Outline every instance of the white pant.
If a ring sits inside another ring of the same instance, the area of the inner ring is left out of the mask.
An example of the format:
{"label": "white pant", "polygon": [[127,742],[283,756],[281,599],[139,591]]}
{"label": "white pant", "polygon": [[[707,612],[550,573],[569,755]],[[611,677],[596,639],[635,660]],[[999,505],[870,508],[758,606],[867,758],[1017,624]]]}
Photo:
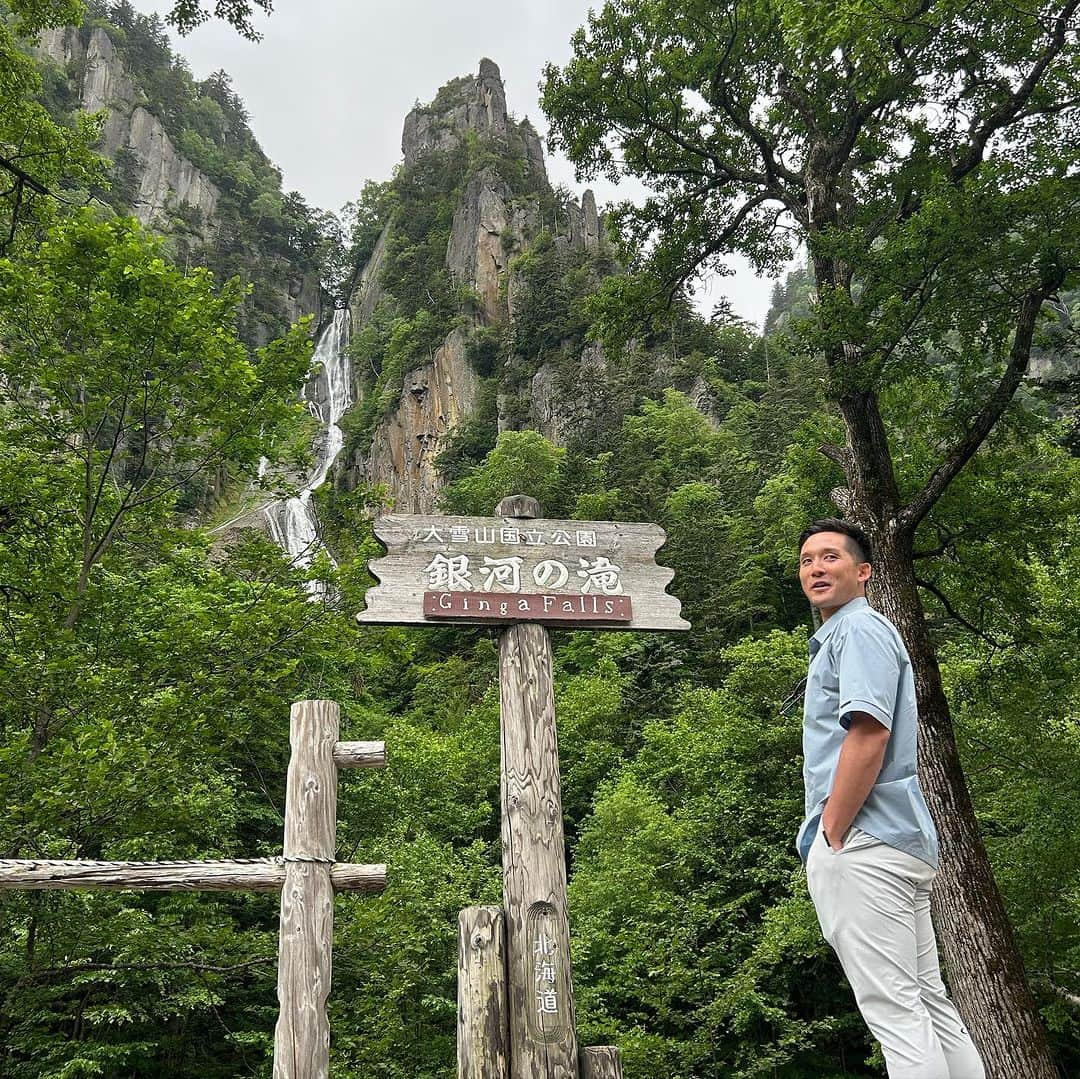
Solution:
{"label": "white pant", "polygon": [[889,846],[853,827],[839,853],[832,851],[819,830],[807,860],[808,885],[825,939],[834,948],[855,994],[860,1013],[883,1048],[889,1079],[985,1079],[982,1061],[942,983],[930,910],[931,885],[936,871],[923,861]]}

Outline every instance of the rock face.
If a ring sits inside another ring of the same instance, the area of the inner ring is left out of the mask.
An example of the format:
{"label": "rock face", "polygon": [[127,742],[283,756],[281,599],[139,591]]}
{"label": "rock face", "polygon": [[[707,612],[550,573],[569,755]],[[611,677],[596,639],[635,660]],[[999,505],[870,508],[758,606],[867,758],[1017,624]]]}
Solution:
{"label": "rock face", "polygon": [[[512,268],[513,259],[527,250],[546,222],[540,195],[551,199],[540,138],[528,120],[517,122],[507,114],[505,94],[498,66],[485,58],[476,76],[454,80],[441,89],[432,105],[414,108],[405,119],[402,142],[405,167],[414,166],[429,153],[452,151],[468,139],[479,137],[504,155],[519,161],[529,194],[516,193],[494,167],[483,167],[469,178],[454,211],[445,264],[453,283],[475,292],[476,304],[470,327],[453,329],[429,363],[407,374],[396,408],[377,425],[370,447],[346,465],[344,483],[384,484],[398,512],[433,512],[443,483],[433,461],[446,445],[446,436],[476,410],[480,379],[467,356],[470,333],[481,328],[503,326],[513,320],[515,293],[521,289]],[[572,202],[555,213],[558,229],[555,243],[563,249],[596,253],[601,247],[601,224],[592,192],[586,192],[580,206]],[[557,402],[554,370],[540,369],[532,387],[534,426],[556,442],[564,442],[574,419]],[[380,280],[393,221],[384,229],[349,301],[356,328],[370,318],[383,292]],[[590,370],[604,359],[592,348],[582,361]],[[362,382],[370,373],[357,370],[355,378]]]}
{"label": "rock face", "polygon": [[115,160],[126,154],[130,163],[134,191],[132,212],[146,225],[168,231],[170,212],[181,206],[197,212],[190,219],[204,240],[212,234],[212,220],[219,194],[217,187],[177,150],[159,120],[137,103],[136,90],[108,33],[100,27],[93,28],[85,45],[78,29],[68,27],[44,32],[37,48],[42,55],[82,71],[81,85],[76,88],[84,111],[107,113],[100,145],[101,152]]}
{"label": "rock face", "polygon": [[457,146],[466,132],[470,131],[484,137],[505,139],[508,132],[508,118],[504,88],[498,66],[490,59],[481,59],[478,76],[459,79],[446,85],[431,106],[413,109],[406,117],[402,139],[402,150],[406,167],[412,165],[424,153],[431,150],[449,150]]}
{"label": "rock face", "polygon": [[360,275],[351,297],[350,304],[354,325],[359,325],[370,319],[382,295],[380,276],[385,262],[386,248],[389,232],[389,224],[382,229],[371,255]]}
{"label": "rock face", "polygon": [[505,299],[499,296],[501,279],[507,268],[509,256],[509,244],[521,239],[511,229],[513,215],[507,207],[512,197],[509,188],[491,170],[485,169],[472,177],[456,210],[446,256],[447,265],[455,282],[472,287],[479,296],[484,317],[490,323],[504,322],[507,316]]}
{"label": "rock face", "polygon": [[168,211],[179,204],[198,211],[205,236],[217,203],[218,189],[176,149],[158,119],[140,106],[135,108],[130,117],[127,144],[138,162],[138,187],[133,206],[135,214],[145,225],[166,225]]}
{"label": "rock face", "polygon": [[465,354],[465,332],[459,329],[452,332],[435,354],[432,362],[407,375],[398,408],[380,427],[365,463],[364,472],[371,481],[385,484],[396,512],[429,513],[435,509],[441,484],[434,462],[442,440],[450,430],[464,420],[475,407],[478,380]]}

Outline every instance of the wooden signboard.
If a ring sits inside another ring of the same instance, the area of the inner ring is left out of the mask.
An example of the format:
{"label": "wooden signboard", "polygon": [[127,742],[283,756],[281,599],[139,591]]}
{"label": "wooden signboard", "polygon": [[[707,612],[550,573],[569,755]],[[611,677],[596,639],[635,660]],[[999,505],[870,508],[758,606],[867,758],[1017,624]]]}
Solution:
{"label": "wooden signboard", "polygon": [[389,515],[376,519],[374,532],[387,548],[387,555],[368,564],[380,583],[368,591],[366,609],[355,617],[363,624],[500,624],[501,810],[503,881],[503,910],[475,907],[463,912],[460,928],[458,1079],[621,1079],[620,1057],[615,1047],[590,1047],[579,1053],[576,1035],[551,641],[546,627],[645,630],[686,630],[678,599],[665,592],[674,572],[655,563],[654,554],[667,537],[655,524],[546,520],[534,499],[517,494],[501,501],[493,518]]}
{"label": "wooden signboard", "polygon": [[453,622],[464,624],[531,622],[565,628],[586,624],[596,628],[636,630],[686,630],[691,626],[680,614],[680,601],[665,592],[674,570],[656,565],[654,553],[666,541],[664,530],[653,524],[533,519],[517,517],[463,517],[390,514],[377,518],[373,531],[387,548],[387,556],[372,561],[369,568],[381,582],[367,593],[367,608],[356,616],[359,622],[393,624]]}

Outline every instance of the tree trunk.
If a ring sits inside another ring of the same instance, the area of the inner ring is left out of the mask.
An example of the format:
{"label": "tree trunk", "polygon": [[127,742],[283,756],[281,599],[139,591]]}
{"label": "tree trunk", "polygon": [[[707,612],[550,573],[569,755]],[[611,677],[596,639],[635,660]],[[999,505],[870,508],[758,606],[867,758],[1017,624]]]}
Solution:
{"label": "tree trunk", "polygon": [[1042,1020],[1027,981],[1025,969],[979,830],[957,749],[949,707],[915,579],[910,536],[869,522],[875,556],[872,596],[875,606],[898,627],[911,657],[920,715],[919,764],[920,782],[940,835],[941,865],[934,889],[934,912],[952,996],[983,1057],[989,1079],[1057,1079],[1059,1073],[1053,1061]]}

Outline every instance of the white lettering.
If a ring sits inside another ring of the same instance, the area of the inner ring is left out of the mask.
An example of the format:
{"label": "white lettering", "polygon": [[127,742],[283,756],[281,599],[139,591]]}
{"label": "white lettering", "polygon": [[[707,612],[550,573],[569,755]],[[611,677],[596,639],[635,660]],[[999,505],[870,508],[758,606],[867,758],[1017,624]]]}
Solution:
{"label": "white lettering", "polygon": [[533,580],[541,589],[548,588],[556,589],[565,586],[569,576],[569,569],[560,561],[552,559],[545,559],[535,566],[533,572]]}
{"label": "white lettering", "polygon": [[523,559],[519,556],[495,559],[484,556],[484,565],[479,571],[483,579],[484,590],[493,591],[498,587],[503,591],[519,593],[521,589],[520,571]]}
{"label": "white lettering", "polygon": [[537,993],[538,1003],[538,1013],[543,1014],[554,1014],[558,1012],[557,1001],[557,993],[553,990],[542,990],[538,989]]}
{"label": "white lettering", "polygon": [[429,587],[433,589],[462,590],[472,589],[468,556],[436,554],[424,570],[429,580]]}
{"label": "white lettering", "polygon": [[620,579],[621,569],[604,556],[598,556],[592,560],[580,558],[579,563],[582,568],[577,571],[577,576],[584,579],[581,590],[584,593],[600,593],[606,595],[622,594],[622,585]]}

